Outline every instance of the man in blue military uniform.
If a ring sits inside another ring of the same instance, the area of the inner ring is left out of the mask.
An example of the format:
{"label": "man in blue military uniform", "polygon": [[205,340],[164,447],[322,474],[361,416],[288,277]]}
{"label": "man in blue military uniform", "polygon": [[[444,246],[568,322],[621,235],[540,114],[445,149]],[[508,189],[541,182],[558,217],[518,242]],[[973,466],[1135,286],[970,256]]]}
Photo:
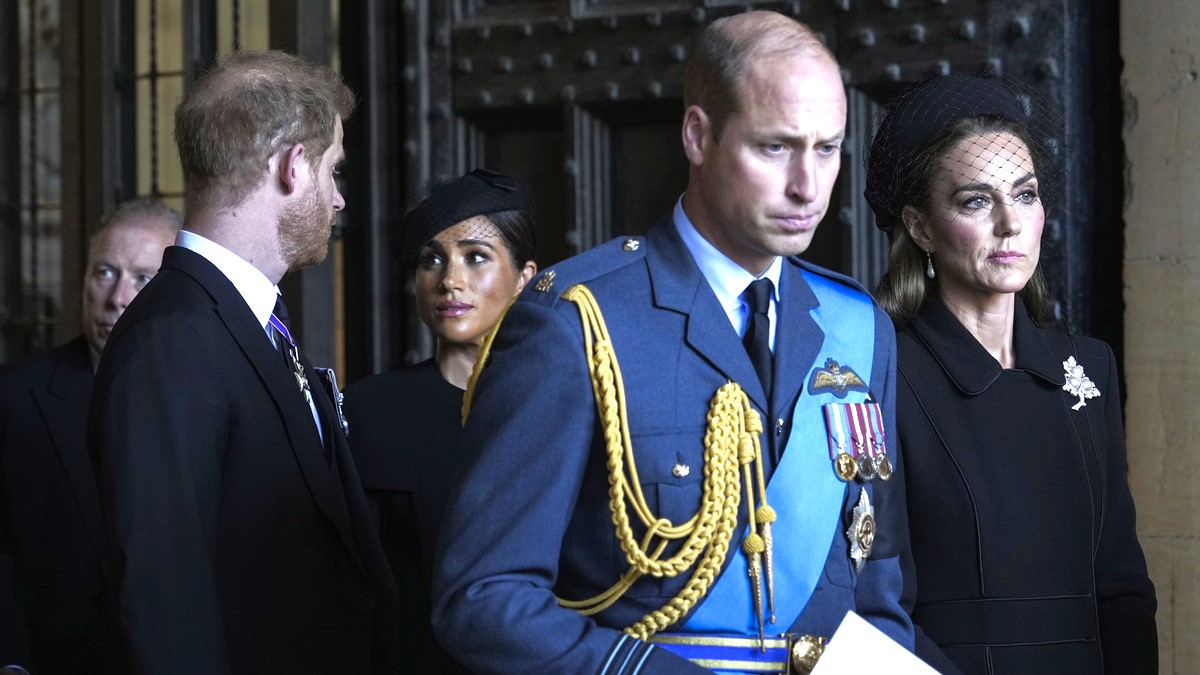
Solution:
{"label": "man in blue military uniform", "polygon": [[777,13],[750,12],[713,22],[700,36],[685,76],[682,140],[690,165],[688,188],[671,215],[642,238],[622,238],[559,264],[539,276],[512,307],[483,358],[487,364],[468,398],[464,472],[442,530],[434,588],[434,626],[446,647],[471,669],[486,673],[784,672],[807,667],[850,609],[911,650],[912,627],[899,602],[901,579],[897,556],[906,536],[901,479],[884,480],[900,469],[893,445],[894,338],[891,323],[854,281],[799,261],[827,207],[839,167],[847,111],[836,60],[809,28]]}

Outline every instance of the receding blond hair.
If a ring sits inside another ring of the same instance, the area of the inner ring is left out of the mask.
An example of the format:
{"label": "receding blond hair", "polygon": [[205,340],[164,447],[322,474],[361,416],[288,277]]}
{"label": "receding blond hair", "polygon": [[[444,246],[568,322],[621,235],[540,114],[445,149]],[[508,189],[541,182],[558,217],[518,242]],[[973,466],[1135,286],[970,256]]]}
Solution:
{"label": "receding blond hair", "polygon": [[831,63],[836,64],[836,58],[815,32],[805,24],[777,12],[760,10],[724,17],[709,24],[697,38],[685,69],[683,84],[683,98],[685,108],[695,105],[703,110],[711,121],[714,139],[718,140],[729,117],[738,111],[740,102],[739,87],[746,75],[752,60],[768,56],[793,52],[808,52],[828,58]]}

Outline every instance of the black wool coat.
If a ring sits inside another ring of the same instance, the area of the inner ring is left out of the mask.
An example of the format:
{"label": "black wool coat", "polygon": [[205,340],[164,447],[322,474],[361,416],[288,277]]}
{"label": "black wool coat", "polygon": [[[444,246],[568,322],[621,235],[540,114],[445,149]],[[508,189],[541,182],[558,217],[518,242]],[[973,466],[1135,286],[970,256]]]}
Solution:
{"label": "black wool coat", "polygon": [[[1102,341],[1037,328],[1018,299],[1014,323],[1015,368],[1004,369],[938,299],[931,299],[909,325],[898,331],[898,431],[906,460],[904,468],[911,529],[911,552],[906,558],[906,600],[918,630],[917,653],[943,672],[986,673],[1112,673],[1157,672],[1155,597],[1135,530],[1134,506],[1127,483],[1127,465],[1116,363],[1110,348]],[[1067,359],[1072,356],[1101,394],[1089,400],[1064,389]]]}

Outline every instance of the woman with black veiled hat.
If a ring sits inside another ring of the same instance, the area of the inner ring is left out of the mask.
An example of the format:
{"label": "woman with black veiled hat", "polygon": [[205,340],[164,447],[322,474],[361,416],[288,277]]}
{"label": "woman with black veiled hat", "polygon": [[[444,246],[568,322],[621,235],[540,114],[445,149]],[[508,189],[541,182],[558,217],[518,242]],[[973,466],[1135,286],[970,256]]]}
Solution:
{"label": "woman with black veiled hat", "polygon": [[1041,328],[1050,313],[1039,261],[1046,213],[1062,192],[1065,148],[1061,119],[1036,95],[1015,81],[951,76],[926,81],[890,102],[868,152],[866,197],[892,242],[889,268],[876,294],[897,325],[897,416],[910,517],[911,555],[906,557],[906,591],[917,632],[918,654],[945,673],[1151,673],[1157,671],[1156,600],[1135,530],[1134,505],[1129,491],[1116,362],[1107,343]]}
{"label": "woman with black veiled hat", "polygon": [[344,409],[350,426],[349,443],[400,592],[402,612],[399,639],[405,673],[468,673],[438,646],[430,627],[430,576],[438,530],[457,466],[463,396],[483,339],[501,317],[508,304],[536,272],[533,231],[528,193],[510,176],[480,169],[433,188],[427,198],[405,216],[402,261],[413,277],[418,315],[436,336],[436,356],[419,364],[367,378],[346,387]]}

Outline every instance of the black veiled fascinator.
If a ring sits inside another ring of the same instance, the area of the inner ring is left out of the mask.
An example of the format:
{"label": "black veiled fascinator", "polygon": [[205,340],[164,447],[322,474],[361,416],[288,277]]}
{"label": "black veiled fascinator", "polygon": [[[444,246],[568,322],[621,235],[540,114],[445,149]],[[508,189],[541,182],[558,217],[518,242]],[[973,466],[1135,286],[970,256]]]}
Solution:
{"label": "black veiled fascinator", "polygon": [[406,214],[403,225],[402,260],[407,267],[413,265],[422,246],[439,233],[461,222],[477,216],[509,211],[527,211],[531,204],[529,193],[513,176],[485,169],[476,169],[463,176],[431,187],[429,196]]}
{"label": "black veiled fascinator", "polygon": [[1040,199],[1047,212],[1062,194],[1065,177],[1066,141],[1062,118],[1041,95],[1019,81],[1005,77],[942,76],[928,79],[908,89],[886,105],[865,157],[866,177],[865,197],[875,213],[877,226],[890,234],[901,221],[900,215],[904,205],[918,205],[924,195],[917,194],[930,185],[931,172],[940,169],[937,161],[923,161],[923,149],[943,136],[943,132],[959,120],[969,117],[997,118],[1012,123],[1021,131],[1036,168]]}

